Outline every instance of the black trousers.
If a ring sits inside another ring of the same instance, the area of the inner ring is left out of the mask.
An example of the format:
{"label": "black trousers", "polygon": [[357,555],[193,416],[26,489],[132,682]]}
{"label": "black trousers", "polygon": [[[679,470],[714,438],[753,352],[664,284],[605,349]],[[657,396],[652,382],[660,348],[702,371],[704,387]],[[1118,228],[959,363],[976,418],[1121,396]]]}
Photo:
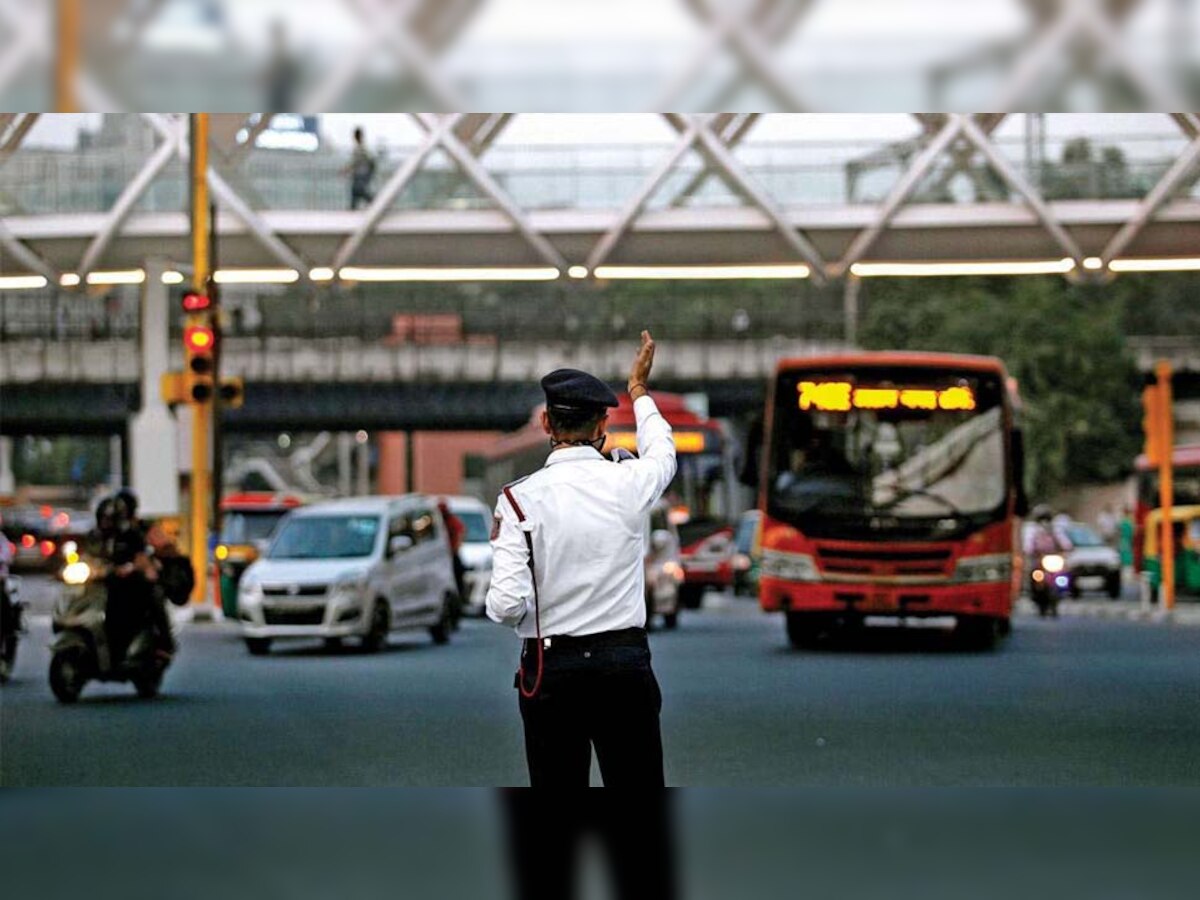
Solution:
{"label": "black trousers", "polygon": [[[589,787],[592,751],[594,747],[605,787],[664,788],[663,753],[660,727],[661,693],[651,665],[650,648],[643,628],[576,638],[552,637],[550,647],[545,650],[543,679],[538,694],[532,698],[519,697],[524,726],[526,754],[532,787]],[[531,688],[536,671],[536,644],[526,640],[522,650],[527,686]]]}
{"label": "black trousers", "polygon": [[617,900],[673,900],[678,894],[677,859],[671,791],[664,790],[638,794],[606,792],[548,792],[514,789],[502,792],[507,814],[515,900],[569,900],[580,895],[580,872],[585,859],[583,852],[593,841],[603,853]]}

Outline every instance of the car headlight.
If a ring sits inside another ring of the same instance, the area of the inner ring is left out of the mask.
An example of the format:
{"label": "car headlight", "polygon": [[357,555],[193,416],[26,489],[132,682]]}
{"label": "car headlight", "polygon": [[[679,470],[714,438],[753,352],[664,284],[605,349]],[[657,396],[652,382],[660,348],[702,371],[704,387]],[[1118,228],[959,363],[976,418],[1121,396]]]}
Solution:
{"label": "car headlight", "polygon": [[80,561],[76,561],[65,566],[62,571],[62,579],[65,584],[75,586],[86,584],[91,577],[92,572],[90,567],[86,562]]}
{"label": "car headlight", "polygon": [[813,582],[820,581],[820,574],[812,555],[767,550],[763,550],[761,564],[761,574],[765,577],[792,581]]}
{"label": "car headlight", "polygon": [[1050,573],[1058,573],[1063,571],[1066,563],[1064,557],[1058,554],[1051,554],[1042,557],[1041,564],[1043,569]]}
{"label": "car headlight", "polygon": [[967,583],[1000,582],[1008,581],[1011,577],[1012,571],[1012,560],[1008,554],[991,554],[979,556],[966,557],[959,559],[956,565],[954,576],[954,581]]}
{"label": "car headlight", "polygon": [[332,593],[337,594],[357,594],[362,592],[366,586],[367,578],[365,573],[357,572],[345,574],[338,578],[333,587]]}

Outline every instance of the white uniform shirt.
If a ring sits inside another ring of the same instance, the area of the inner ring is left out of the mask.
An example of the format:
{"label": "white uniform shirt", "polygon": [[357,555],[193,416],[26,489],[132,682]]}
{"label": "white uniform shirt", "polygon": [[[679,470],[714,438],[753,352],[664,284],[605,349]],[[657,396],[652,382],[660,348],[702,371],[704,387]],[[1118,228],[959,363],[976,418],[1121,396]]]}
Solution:
{"label": "white uniform shirt", "polygon": [[502,492],[495,510],[492,578],[486,601],[487,614],[493,621],[515,627],[521,637],[536,636],[532,582],[523,527],[531,532],[539,591],[542,636],[584,635],[645,625],[644,580],[644,525],[646,513],[661,496],[677,472],[672,430],[648,395],[634,402],[639,458],[615,463],[590,447],[574,447],[552,451],[543,469],[509,487],[527,519],[523,524]]}

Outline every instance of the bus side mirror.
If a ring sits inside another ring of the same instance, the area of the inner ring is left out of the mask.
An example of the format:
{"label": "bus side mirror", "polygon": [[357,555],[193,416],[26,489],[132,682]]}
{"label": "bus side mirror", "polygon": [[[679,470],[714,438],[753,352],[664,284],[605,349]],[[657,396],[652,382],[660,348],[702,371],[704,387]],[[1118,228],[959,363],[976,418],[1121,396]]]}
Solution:
{"label": "bus side mirror", "polygon": [[1015,514],[1019,517],[1026,517],[1030,510],[1030,505],[1028,495],[1026,491],[1026,461],[1023,431],[1019,429],[1014,429],[1011,434],[1012,460],[1012,474],[1015,491]]}
{"label": "bus side mirror", "polygon": [[738,476],[739,480],[742,484],[755,490],[759,489],[761,470],[761,459],[764,442],[764,429],[763,420],[760,415],[752,421],[749,427],[744,453],[743,464]]}

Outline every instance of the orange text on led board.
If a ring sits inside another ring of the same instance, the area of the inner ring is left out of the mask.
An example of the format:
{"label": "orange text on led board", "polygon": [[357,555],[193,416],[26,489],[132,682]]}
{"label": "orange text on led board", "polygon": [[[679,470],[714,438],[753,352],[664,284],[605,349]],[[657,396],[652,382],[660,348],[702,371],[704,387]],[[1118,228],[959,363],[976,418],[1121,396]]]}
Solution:
{"label": "orange text on led board", "polygon": [[852,409],[869,410],[889,410],[896,409],[923,410],[970,411],[976,408],[975,394],[970,387],[958,386],[944,389],[857,387],[848,382],[819,382],[803,381],[798,384],[800,409],[827,412],[847,412]]}

